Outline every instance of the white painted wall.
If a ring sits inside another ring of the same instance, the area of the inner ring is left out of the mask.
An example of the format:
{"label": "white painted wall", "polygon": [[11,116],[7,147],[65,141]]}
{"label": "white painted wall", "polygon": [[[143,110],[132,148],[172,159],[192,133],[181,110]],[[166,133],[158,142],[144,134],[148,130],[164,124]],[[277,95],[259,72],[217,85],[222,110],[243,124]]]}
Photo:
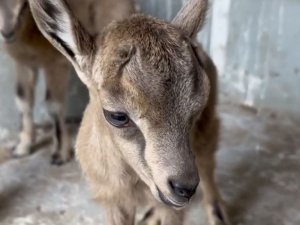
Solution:
{"label": "white painted wall", "polygon": [[284,111],[299,115],[300,111],[300,64],[299,60],[300,56],[300,0],[214,0],[213,13],[211,43],[210,50],[213,58],[218,66],[220,73],[221,90],[228,96],[233,99],[247,105],[259,108],[267,108]]}

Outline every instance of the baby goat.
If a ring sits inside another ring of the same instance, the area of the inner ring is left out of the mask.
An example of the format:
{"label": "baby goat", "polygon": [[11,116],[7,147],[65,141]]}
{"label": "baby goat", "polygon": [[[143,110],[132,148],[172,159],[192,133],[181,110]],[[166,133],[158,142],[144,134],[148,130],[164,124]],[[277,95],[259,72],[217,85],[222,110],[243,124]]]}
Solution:
{"label": "baby goat", "polygon": [[212,61],[196,41],[196,35],[204,23],[208,0],[189,0],[176,16],[171,23],[141,15],[135,15],[108,25],[99,37],[95,38],[88,34],[78,21],[64,0],[29,0],[32,11],[39,28],[52,44],[64,54],[74,66],[80,78],[89,89],[90,101],[86,109],[77,139],[76,150],[77,157],[97,199],[105,206],[108,225],[133,225],[135,208],[141,204],[150,204],[154,210],[145,219],[148,224],[183,225],[184,210],[177,210],[185,207],[194,194],[201,178],[200,186],[202,190],[210,224],[214,225],[229,224],[224,204],[214,180],[215,161],[214,156],[218,141],[219,122],[216,113],[217,72]]}
{"label": "baby goat", "polygon": [[[55,143],[51,163],[59,165],[67,161],[71,155],[71,148],[68,133],[64,121],[64,104],[66,96],[71,65],[64,56],[51,45],[43,36],[38,29],[31,14],[27,0],[0,0],[0,29],[4,42],[5,49],[15,61],[17,70],[17,83],[16,87],[17,105],[21,113],[22,123],[20,134],[19,142],[13,152],[14,156],[19,157],[29,154],[34,138],[33,112],[34,98],[34,92],[38,70],[42,69],[45,75],[45,79],[47,88],[45,97],[50,115],[53,119],[55,130],[54,144]],[[133,0],[122,1],[118,0],[68,0],[68,3],[85,26],[90,35],[95,35],[106,25],[114,19],[123,18],[129,15],[133,10]]]}

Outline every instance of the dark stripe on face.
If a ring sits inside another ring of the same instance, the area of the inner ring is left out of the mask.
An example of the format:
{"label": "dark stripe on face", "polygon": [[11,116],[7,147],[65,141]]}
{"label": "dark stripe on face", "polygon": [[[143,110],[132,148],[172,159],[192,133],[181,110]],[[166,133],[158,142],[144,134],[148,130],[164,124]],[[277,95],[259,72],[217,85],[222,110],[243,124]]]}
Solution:
{"label": "dark stripe on face", "polygon": [[139,129],[139,131],[142,136],[142,144],[141,149],[142,149],[140,153],[139,151],[140,156],[142,160],[141,163],[142,163],[144,167],[148,168],[150,173],[151,173],[151,171],[147,161],[145,158],[146,142],[145,138],[142,132]]}
{"label": "dark stripe on face", "polygon": [[154,213],[154,208],[150,208],[145,214],[142,220],[140,221],[144,222],[147,221],[151,216],[152,218],[152,216]]}

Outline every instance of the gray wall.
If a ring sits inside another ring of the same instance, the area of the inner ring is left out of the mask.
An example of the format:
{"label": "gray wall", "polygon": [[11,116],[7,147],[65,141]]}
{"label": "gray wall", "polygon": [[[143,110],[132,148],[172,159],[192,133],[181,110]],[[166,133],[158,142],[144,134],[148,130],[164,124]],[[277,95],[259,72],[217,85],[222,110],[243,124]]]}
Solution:
{"label": "gray wall", "polygon": [[219,67],[221,74],[220,80],[223,92],[235,100],[251,106],[262,108],[268,108],[287,111],[299,115],[300,111],[300,47],[299,43],[300,39],[300,0],[214,0],[212,34],[210,50],[211,54]]}
{"label": "gray wall", "polygon": [[14,100],[14,92],[15,88],[14,87],[15,79],[14,66],[11,61],[9,57],[3,52],[3,48],[0,42],[0,139],[4,136],[8,135],[8,133],[7,129],[17,128],[18,126],[18,122],[16,119],[18,114],[16,108]]}

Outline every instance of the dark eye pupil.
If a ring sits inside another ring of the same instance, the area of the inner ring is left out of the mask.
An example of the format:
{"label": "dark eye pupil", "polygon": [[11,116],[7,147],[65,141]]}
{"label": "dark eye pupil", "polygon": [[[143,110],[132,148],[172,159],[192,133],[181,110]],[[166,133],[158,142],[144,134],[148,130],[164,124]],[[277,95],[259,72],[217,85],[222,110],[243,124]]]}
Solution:
{"label": "dark eye pupil", "polygon": [[104,111],[103,109],[104,115],[107,121],[112,125],[119,128],[124,127],[128,124],[129,120],[129,118],[126,113],[118,112],[111,112],[104,109]]}
{"label": "dark eye pupil", "polygon": [[127,119],[127,115],[122,113],[111,113],[111,117],[113,120],[117,120],[121,122],[122,121],[126,121]]}

